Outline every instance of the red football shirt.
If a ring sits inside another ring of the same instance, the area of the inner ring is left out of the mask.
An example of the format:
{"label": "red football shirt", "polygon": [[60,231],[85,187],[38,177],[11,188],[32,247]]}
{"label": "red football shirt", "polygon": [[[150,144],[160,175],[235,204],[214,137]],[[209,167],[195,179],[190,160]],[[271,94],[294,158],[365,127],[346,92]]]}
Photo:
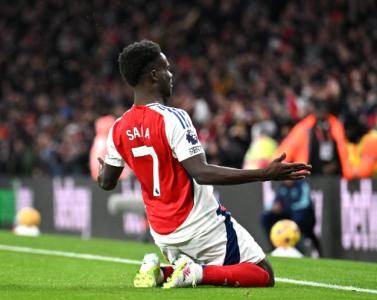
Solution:
{"label": "red football shirt", "polygon": [[[115,166],[123,166],[126,162],[142,185],[142,194],[146,207],[146,213],[152,229],[158,235],[169,235],[182,227],[190,227],[195,220],[190,221],[189,215],[196,219],[203,213],[207,212],[209,207],[213,210],[218,207],[212,195],[212,186],[199,186],[195,181],[185,170],[180,162],[204,151],[197,137],[196,132],[188,115],[182,110],[171,108],[158,104],[151,104],[147,105],[134,106],[115,122],[109,134],[108,143],[108,153],[106,157],[106,163]],[[210,197],[211,205],[204,203]]]}

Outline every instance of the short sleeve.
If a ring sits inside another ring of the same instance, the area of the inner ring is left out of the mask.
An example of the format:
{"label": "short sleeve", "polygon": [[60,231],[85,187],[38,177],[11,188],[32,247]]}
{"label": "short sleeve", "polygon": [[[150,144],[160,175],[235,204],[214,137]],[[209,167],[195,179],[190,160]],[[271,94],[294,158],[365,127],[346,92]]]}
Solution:
{"label": "short sleeve", "polygon": [[124,167],[126,163],[125,162],[124,160],[117,150],[114,144],[113,137],[113,126],[110,130],[107,141],[107,153],[105,159],[105,163],[112,166],[119,167]]}
{"label": "short sleeve", "polygon": [[165,127],[167,139],[170,146],[173,151],[173,154],[180,162],[186,159],[205,152],[198,138],[197,133],[192,123],[190,118],[186,112],[177,109],[173,109],[169,115],[165,119]]}

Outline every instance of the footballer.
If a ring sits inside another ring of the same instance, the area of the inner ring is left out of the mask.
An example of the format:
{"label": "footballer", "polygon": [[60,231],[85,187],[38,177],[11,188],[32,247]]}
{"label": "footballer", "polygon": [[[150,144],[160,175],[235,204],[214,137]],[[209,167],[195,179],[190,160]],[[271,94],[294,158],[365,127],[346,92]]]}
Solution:
{"label": "footballer", "polygon": [[169,63],[157,43],[146,40],[127,46],[119,56],[119,63],[121,74],[134,91],[134,105],[115,122],[109,133],[105,160],[98,158],[100,164],[98,179],[99,186],[106,190],[114,189],[125,165],[130,167],[141,184],[143,198],[152,236],[163,254],[174,266],[161,267],[157,254],[145,254],[141,268],[134,280],[134,287],[151,287],[161,285],[165,288],[176,288],[201,285],[252,287],[273,287],[275,283],[273,270],[263,251],[253,238],[230,214],[213,195],[213,184],[222,185],[232,185],[257,181],[278,180],[297,180],[309,175],[311,166],[304,163],[283,163],[285,153],[264,168],[255,170],[240,170],[207,164],[205,154],[190,118],[186,112],[180,109],[164,106],[164,99],[172,94],[172,74],[169,70]]}

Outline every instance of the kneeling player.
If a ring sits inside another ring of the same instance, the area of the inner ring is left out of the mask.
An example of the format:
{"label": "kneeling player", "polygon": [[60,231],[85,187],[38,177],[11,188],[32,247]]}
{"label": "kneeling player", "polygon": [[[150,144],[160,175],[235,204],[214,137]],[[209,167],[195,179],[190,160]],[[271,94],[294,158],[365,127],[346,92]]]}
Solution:
{"label": "kneeling player", "polygon": [[176,267],[160,267],[158,256],[154,254],[146,255],[140,270],[135,278],[135,287],[143,287],[154,286],[165,283],[164,288],[183,287],[199,284],[238,286],[243,287],[262,287],[274,285],[273,269],[261,249],[248,232],[233,219],[214,197],[212,184],[232,185],[256,181],[298,179],[304,178],[311,166],[304,163],[283,163],[285,153],[263,169],[255,170],[241,170],[222,167],[207,164],[204,152],[188,114],[184,110],[163,106],[163,99],[171,95],[172,87],[172,75],[169,71],[169,63],[157,44],[144,40],[126,47],[119,57],[120,70],[124,78],[134,88],[134,106],[115,122],[109,133],[106,160],[99,158],[100,166],[98,181],[100,187],[106,190],[114,189],[125,164],[128,164],[142,185],[142,193],[152,236],[164,255]]}

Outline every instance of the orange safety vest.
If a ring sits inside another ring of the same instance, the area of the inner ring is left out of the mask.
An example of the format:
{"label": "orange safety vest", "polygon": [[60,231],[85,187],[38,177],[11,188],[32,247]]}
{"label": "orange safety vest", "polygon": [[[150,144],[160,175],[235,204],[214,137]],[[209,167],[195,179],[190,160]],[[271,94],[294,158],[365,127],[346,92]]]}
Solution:
{"label": "orange safety vest", "polygon": [[360,161],[355,169],[356,177],[361,178],[371,177],[377,174],[377,130],[371,129],[368,133],[363,136],[359,143],[359,151]]}
{"label": "orange safety vest", "polygon": [[[90,164],[91,174],[93,179],[97,180],[98,174],[99,163],[97,158],[100,157],[104,160],[107,152],[107,140],[109,132],[115,121],[115,118],[111,116],[105,116],[98,119],[96,123],[96,135],[94,139],[93,144],[90,151]],[[120,177],[121,178],[128,176],[129,171],[127,165],[123,171]]]}
{"label": "orange safety vest", "polygon": [[[278,149],[275,156],[276,157],[280,156],[284,150],[286,152],[287,156],[285,161],[290,162],[303,162],[308,163],[309,155],[309,148],[310,130],[315,126],[316,118],[313,113],[294,126],[288,136],[283,140]],[[353,179],[354,175],[353,169],[349,159],[347,144],[344,131],[344,128],[341,122],[333,115],[329,114],[327,120],[330,124],[331,133],[336,143],[337,148],[342,168],[343,177],[350,180]]]}

